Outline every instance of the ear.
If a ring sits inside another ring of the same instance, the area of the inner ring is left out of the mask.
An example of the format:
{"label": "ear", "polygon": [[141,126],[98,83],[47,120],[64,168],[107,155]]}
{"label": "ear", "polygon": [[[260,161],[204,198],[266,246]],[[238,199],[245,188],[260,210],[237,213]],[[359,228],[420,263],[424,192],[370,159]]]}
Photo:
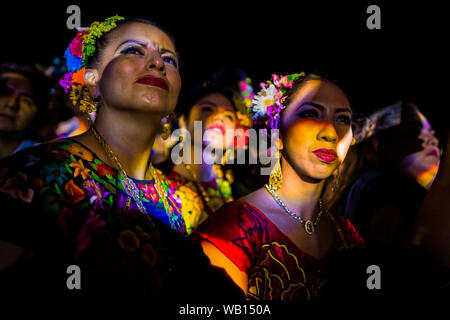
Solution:
{"label": "ear", "polygon": [[178,118],[178,124],[181,129],[185,129],[185,130],[187,129],[185,117],[186,116],[182,115]]}
{"label": "ear", "polygon": [[277,145],[279,150],[283,150],[284,147],[283,144],[281,137],[279,139],[278,137]]}
{"label": "ear", "polygon": [[94,99],[96,97],[99,95],[97,86],[99,79],[99,75],[97,70],[95,69],[87,68],[84,73],[84,81],[86,86]]}

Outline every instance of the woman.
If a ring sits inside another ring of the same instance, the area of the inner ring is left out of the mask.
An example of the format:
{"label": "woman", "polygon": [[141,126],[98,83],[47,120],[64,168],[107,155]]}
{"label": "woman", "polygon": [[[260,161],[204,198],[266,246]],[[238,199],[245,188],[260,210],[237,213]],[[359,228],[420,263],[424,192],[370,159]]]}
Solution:
{"label": "woman", "polygon": [[415,214],[419,208],[438,170],[440,155],[438,140],[434,135],[431,125],[415,105],[401,102],[395,104],[376,111],[363,121],[359,121],[359,125],[355,127],[358,143],[353,150],[358,164],[344,168],[343,175],[349,177],[353,177],[353,181],[348,181],[342,197],[338,198],[337,211],[351,220],[353,224],[357,227],[368,246],[408,246],[411,240],[411,234]]}
{"label": "woman", "polygon": [[204,251],[210,258],[213,264],[223,267],[250,299],[277,300],[313,300],[321,296],[325,279],[325,267],[340,251],[363,245],[361,239],[349,221],[330,214],[321,199],[325,181],[336,169],[343,160],[352,141],[351,110],[347,97],[338,86],[318,76],[312,74],[305,77],[303,73],[280,77],[275,75],[254,100],[253,108],[257,122],[265,122],[269,129],[280,129],[281,168],[276,165],[266,185],[241,199],[225,206],[198,230],[197,235],[201,238]]}
{"label": "woman", "polygon": [[[81,271],[81,293],[95,293],[103,295],[167,297],[185,296],[188,289],[195,296],[191,279],[195,279],[197,288],[202,286],[197,272],[209,274],[206,259],[195,248],[191,248],[181,236],[187,233],[180,211],[180,199],[171,182],[149,162],[151,149],[162,118],[171,113],[175,106],[181,83],[175,46],[171,37],[151,21],[114,16],[78,32],[65,54],[69,71],[61,83],[70,95],[71,100],[87,112],[98,111],[95,123],[82,135],[33,148],[4,160],[0,166],[1,203],[7,205],[11,214],[2,216],[0,235],[12,251],[8,265],[3,262],[2,271],[9,267],[2,278],[20,292],[19,278],[25,288],[30,289],[29,280],[37,290],[44,287],[56,292],[68,293],[66,285],[66,268],[70,265],[78,265]],[[32,252],[34,257],[26,270],[33,276],[25,276],[19,267],[25,265],[22,252]]]}
{"label": "woman", "polygon": [[[180,127],[189,133],[190,139],[182,138],[182,143],[190,144],[183,149],[189,148],[191,158],[187,161],[175,165],[168,177],[175,182],[183,198],[197,199],[190,202],[198,205],[187,208],[184,204],[182,211],[189,233],[196,229],[198,225],[225,203],[233,200],[231,183],[233,179],[230,169],[224,173],[221,167],[234,153],[237,147],[244,148],[243,138],[234,139],[240,134],[236,131],[248,128],[251,124],[248,114],[237,110],[235,101],[240,102],[229,88],[210,82],[206,82],[200,85],[195,85],[184,98],[182,114],[179,121]],[[206,161],[203,155],[207,146],[222,154],[223,158],[217,159],[216,164]],[[199,163],[194,158],[199,156],[204,159]],[[201,126],[201,130],[196,131],[196,126]]]}
{"label": "woman", "polygon": [[23,149],[37,144],[36,140],[36,134],[46,113],[47,105],[50,95],[48,80],[43,74],[33,67],[29,66],[23,66],[10,63],[0,65],[0,158],[8,156]]}

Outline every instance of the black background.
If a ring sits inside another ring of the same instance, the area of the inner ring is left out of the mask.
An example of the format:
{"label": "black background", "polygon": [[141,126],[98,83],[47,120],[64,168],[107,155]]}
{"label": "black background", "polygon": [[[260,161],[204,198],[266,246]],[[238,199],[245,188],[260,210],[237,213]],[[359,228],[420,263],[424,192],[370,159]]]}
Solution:
{"label": "black background", "polygon": [[[1,62],[36,62],[49,65],[55,57],[61,57],[76,32],[66,28],[67,15],[66,10],[69,5],[76,4],[81,7],[81,25],[88,26],[93,20],[101,20],[115,14],[147,17],[166,26],[175,37],[177,49],[181,53],[180,65],[184,88],[194,81],[205,80],[213,71],[222,66],[240,67],[252,78],[255,86],[269,78],[271,73],[285,74],[303,71],[318,71],[328,73],[330,77],[339,81],[346,92],[354,109],[367,112],[401,100],[415,102],[428,118],[441,140],[449,128],[444,67],[448,54],[446,50],[448,39],[444,7],[429,1],[389,1],[334,1],[329,3],[322,1],[290,1],[271,0],[267,1],[184,1],[180,3],[173,1],[128,1],[112,2],[76,1],[42,2],[3,1],[1,8],[0,28],[2,35]],[[367,15],[366,10],[372,3],[381,7],[381,30],[369,30],[366,26]]]}

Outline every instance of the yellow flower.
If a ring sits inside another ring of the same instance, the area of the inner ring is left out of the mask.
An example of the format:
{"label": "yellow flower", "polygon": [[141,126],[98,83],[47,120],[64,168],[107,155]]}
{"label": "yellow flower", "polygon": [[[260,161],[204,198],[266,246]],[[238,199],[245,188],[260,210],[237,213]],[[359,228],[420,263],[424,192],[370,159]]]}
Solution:
{"label": "yellow flower", "polygon": [[181,213],[186,225],[186,230],[188,234],[192,233],[208,216],[204,209],[202,198],[193,190],[183,185],[182,184],[176,192],[174,196],[179,196],[181,200]]}
{"label": "yellow flower", "polygon": [[78,162],[73,162],[69,164],[70,167],[75,168],[74,175],[74,177],[76,177],[81,174],[82,178],[85,179],[90,176],[89,174],[90,170],[87,168],[85,168],[83,163],[79,158]]}

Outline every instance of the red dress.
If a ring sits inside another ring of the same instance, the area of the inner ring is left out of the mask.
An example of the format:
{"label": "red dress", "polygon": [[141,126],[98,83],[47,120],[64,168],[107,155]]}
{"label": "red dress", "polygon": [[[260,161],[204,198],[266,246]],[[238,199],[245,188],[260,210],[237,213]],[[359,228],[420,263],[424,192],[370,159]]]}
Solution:
{"label": "red dress", "polygon": [[248,290],[246,294],[248,299],[269,300],[315,300],[320,297],[324,288],[326,268],[327,264],[342,251],[364,245],[363,241],[351,223],[346,218],[329,215],[336,227],[337,235],[332,247],[325,256],[317,259],[302,251],[267,218],[264,214],[255,207],[243,201],[236,201],[225,205],[216,214],[197,230],[196,236],[213,244],[241,270],[248,275]]}

